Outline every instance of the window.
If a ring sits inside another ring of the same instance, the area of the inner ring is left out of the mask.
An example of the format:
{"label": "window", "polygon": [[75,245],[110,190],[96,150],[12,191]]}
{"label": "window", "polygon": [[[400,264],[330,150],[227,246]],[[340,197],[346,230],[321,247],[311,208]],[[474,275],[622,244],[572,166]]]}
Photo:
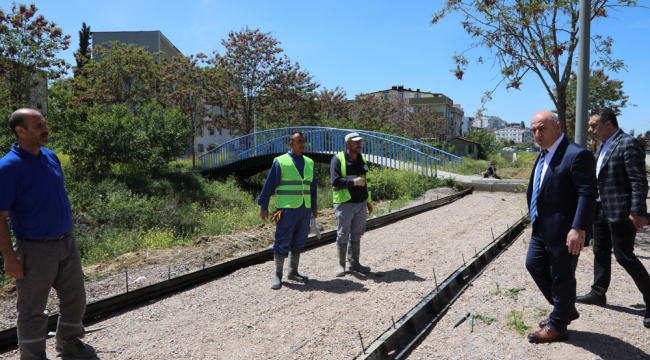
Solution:
{"label": "window", "polygon": [[404,99],[404,94],[405,93],[402,92],[398,93],[398,99]]}
{"label": "window", "polygon": [[204,147],[203,144],[197,144],[197,148],[198,152],[202,152],[204,151]]}
{"label": "window", "polygon": [[196,128],[196,132],[197,136],[201,137],[204,136],[204,130],[202,126],[197,126]]}
{"label": "window", "polygon": [[222,135],[222,129],[219,129],[219,135]]}
{"label": "window", "polygon": [[469,152],[470,154],[474,153],[474,147],[473,145],[469,145]]}
{"label": "window", "polygon": [[415,94],[414,97],[417,98],[421,98],[421,94]]}
{"label": "window", "polygon": [[209,126],[208,129],[210,137],[211,135],[212,137],[215,133],[215,128],[213,126]]}

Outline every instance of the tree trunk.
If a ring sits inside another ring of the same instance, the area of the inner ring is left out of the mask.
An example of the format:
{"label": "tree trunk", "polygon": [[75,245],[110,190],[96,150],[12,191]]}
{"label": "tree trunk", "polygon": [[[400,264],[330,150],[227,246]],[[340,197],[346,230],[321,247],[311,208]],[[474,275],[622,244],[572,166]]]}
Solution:
{"label": "tree trunk", "polygon": [[557,115],[559,120],[561,124],[561,131],[568,136],[567,128],[566,123],[566,85],[560,84],[557,87],[557,96],[556,101]]}

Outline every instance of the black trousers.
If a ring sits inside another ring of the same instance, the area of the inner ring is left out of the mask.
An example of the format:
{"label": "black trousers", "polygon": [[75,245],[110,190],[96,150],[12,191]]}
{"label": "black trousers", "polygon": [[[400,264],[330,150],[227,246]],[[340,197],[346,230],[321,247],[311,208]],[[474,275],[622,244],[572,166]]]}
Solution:
{"label": "black trousers", "polygon": [[594,243],[593,247],[594,259],[594,282],[592,286],[593,293],[600,296],[604,296],[609,286],[611,279],[611,258],[612,250],[617,261],[629,274],[642,294],[646,305],[650,307],[650,275],[643,265],[638,259],[634,253],[634,245],[636,234],[636,229],[632,221],[617,223],[610,222],[606,217],[600,202],[597,202],[594,226]]}

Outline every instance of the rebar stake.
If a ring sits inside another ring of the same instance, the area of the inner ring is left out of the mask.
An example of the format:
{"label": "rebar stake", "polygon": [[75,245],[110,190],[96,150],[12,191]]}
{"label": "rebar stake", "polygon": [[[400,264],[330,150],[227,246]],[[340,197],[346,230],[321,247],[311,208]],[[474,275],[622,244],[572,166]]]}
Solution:
{"label": "rebar stake", "polygon": [[394,329],[396,329],[395,320],[394,322],[394,318],[392,315],[391,317]]}
{"label": "rebar stake", "polygon": [[126,290],[127,294],[129,292],[128,283],[128,270],[125,270],[126,284]]}
{"label": "rebar stake", "polygon": [[477,251],[475,246],[474,248],[475,252],[475,256],[477,256]]}
{"label": "rebar stake", "polygon": [[438,285],[436,276],[435,271],[435,267],[432,266],[434,279],[436,287],[436,290],[438,290]]}
{"label": "rebar stake", "polygon": [[493,242],[495,240],[494,233],[493,234],[493,230],[491,227],[492,238],[493,236]]}
{"label": "rebar stake", "polygon": [[168,266],[168,280],[170,280],[171,274],[171,266]]}
{"label": "rebar stake", "polygon": [[464,265],[465,267],[466,263],[464,257],[464,255],[465,254],[461,253]]}
{"label": "rebar stake", "polygon": [[363,342],[362,337],[360,333],[360,331],[358,331],[358,333],[360,340],[363,352],[364,356],[365,354],[365,348]]}

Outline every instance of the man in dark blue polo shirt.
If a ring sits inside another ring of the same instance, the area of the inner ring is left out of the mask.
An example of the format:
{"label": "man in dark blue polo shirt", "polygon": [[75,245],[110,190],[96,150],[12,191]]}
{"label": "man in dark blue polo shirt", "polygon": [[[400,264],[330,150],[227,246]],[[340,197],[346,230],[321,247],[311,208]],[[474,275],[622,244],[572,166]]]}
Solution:
{"label": "man in dark blue polo shirt", "polygon": [[[78,338],[83,332],[82,321],[86,305],[86,300],[80,256],[72,230],[71,208],[65,190],[61,165],[55,153],[42,147],[48,143],[49,130],[41,113],[30,109],[19,109],[10,116],[9,125],[16,135],[17,139],[10,152],[0,159],[0,247],[5,263],[5,273],[16,279],[18,317],[17,321],[18,337],[21,359],[46,359],[47,316],[44,312],[51,287],[55,289],[60,300],[58,325],[56,335],[56,349],[60,353],[81,358],[94,357],[96,353],[93,347],[85,344]],[[11,229],[16,239],[12,247],[7,219],[11,218]]]}

